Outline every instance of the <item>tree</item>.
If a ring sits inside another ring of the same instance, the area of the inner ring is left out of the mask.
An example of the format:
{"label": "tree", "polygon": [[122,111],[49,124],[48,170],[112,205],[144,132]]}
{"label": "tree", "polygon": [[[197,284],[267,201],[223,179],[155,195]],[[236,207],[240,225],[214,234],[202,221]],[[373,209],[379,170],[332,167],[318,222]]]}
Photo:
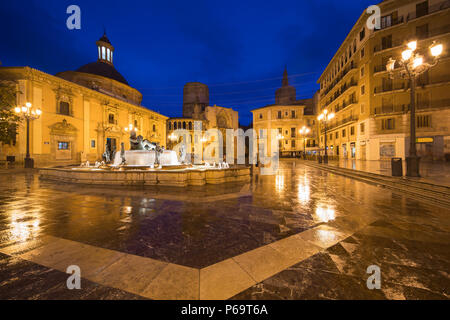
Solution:
{"label": "tree", "polygon": [[16,136],[17,132],[17,126],[20,121],[20,117],[15,113],[14,108],[16,104],[16,94],[17,92],[15,86],[9,82],[5,81],[0,81],[0,143],[6,144],[10,144],[15,141]]}

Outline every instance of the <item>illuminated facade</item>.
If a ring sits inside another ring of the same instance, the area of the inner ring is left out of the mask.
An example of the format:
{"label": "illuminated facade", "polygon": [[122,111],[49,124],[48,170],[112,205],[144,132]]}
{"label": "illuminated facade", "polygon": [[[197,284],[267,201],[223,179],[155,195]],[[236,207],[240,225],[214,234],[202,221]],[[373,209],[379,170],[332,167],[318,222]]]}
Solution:
{"label": "illuminated facade", "polygon": [[[36,166],[75,164],[81,161],[94,161],[101,160],[107,144],[112,149],[120,150],[122,141],[128,151],[129,147],[129,133],[124,129],[131,125],[138,129],[138,134],[151,141],[166,147],[166,121],[167,117],[141,106],[142,95],[139,91],[129,86],[126,80],[113,66],[113,56],[114,48],[105,34],[97,43],[98,49],[98,58],[96,62],[85,65],[75,71],[62,72],[54,76],[29,67],[0,67],[0,79],[9,81],[17,87],[17,105],[21,106],[28,102],[43,111],[40,118],[31,122],[30,135],[31,156],[35,161]],[[19,126],[16,141],[0,147],[0,159],[13,156],[18,163],[23,161],[26,148],[26,125],[22,122]]]}
{"label": "illuminated facade", "polygon": [[[299,100],[296,99],[296,91],[294,87],[289,85],[287,72],[285,69],[282,82],[282,87],[276,90],[275,97],[275,104],[266,106],[252,110],[253,118],[253,127],[260,141],[263,134],[262,130],[266,130],[268,136],[273,128],[277,130],[277,134],[280,156],[298,156],[306,149],[306,153],[312,153],[318,151],[318,138],[317,131],[318,125],[315,113],[316,98]],[[266,141],[267,155],[272,155],[271,145],[268,140]],[[300,130],[304,127],[311,129],[306,135],[301,135]]]}
{"label": "illuminated facade", "polygon": [[[397,60],[401,60],[401,54],[409,40],[418,40],[418,48],[422,48],[425,54],[431,44],[436,40],[444,45],[444,52],[438,64],[418,78],[416,92],[416,127],[418,155],[424,159],[441,160],[450,155],[450,63],[448,52],[450,41],[450,28],[448,21],[450,10],[450,1],[434,0],[427,1],[393,0],[381,2],[381,29],[370,30],[365,23],[369,17],[367,13],[362,14],[318,80],[320,86],[319,113],[325,109],[336,114],[327,131],[328,154],[341,157],[368,160],[389,159],[393,157],[405,158],[409,151],[409,116],[410,94],[408,79],[391,79],[385,66],[391,57]],[[321,127],[320,144],[324,148],[324,131]]]}
{"label": "illuminated facade", "polygon": [[226,144],[226,129],[230,129],[237,130],[239,127],[238,112],[230,108],[221,107],[216,105],[212,106],[209,105],[209,88],[204,84],[196,82],[191,82],[184,85],[183,106],[183,118],[174,117],[167,120],[167,145],[172,146],[178,143],[178,139],[175,139],[173,132],[179,129],[188,130],[191,136],[191,150],[187,150],[188,153],[194,153],[193,147],[202,145],[203,149],[208,143],[208,141],[201,142],[203,135],[195,136],[194,129],[203,133],[207,130],[212,129],[218,129],[222,132],[224,148]]}

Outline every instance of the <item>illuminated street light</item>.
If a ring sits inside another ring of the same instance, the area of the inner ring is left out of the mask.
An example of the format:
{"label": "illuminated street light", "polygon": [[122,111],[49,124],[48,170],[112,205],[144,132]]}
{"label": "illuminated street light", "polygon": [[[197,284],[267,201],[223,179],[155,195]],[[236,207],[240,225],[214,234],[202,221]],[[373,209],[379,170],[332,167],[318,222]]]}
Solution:
{"label": "illuminated street light", "polygon": [[416,136],[415,111],[416,99],[415,94],[416,80],[419,75],[427,71],[438,63],[438,60],[443,51],[443,45],[435,42],[429,47],[430,51],[430,58],[425,60],[424,56],[416,53],[417,47],[417,41],[412,41],[407,44],[408,49],[407,49],[402,52],[402,60],[398,63],[403,67],[396,70],[395,65],[396,61],[390,57],[385,69],[389,72],[391,79],[399,78],[403,79],[407,78],[410,82],[410,98],[411,102],[410,113],[410,144],[409,155],[406,159],[407,167],[407,176],[415,177],[419,177],[419,167],[420,159],[417,155],[416,146]]}
{"label": "illuminated street light", "polygon": [[319,115],[317,119],[318,119],[320,123],[322,121],[324,124],[325,141],[324,163],[326,164],[328,163],[327,144],[327,123],[336,116],[334,115],[336,114],[332,113],[328,114],[328,110],[326,109],[324,110],[323,110],[322,114]]}
{"label": "illuminated street light", "polygon": [[34,109],[33,110],[31,102],[27,102],[24,106],[20,107],[18,106],[14,109],[17,114],[27,120],[27,133],[26,154],[24,166],[26,168],[33,168],[34,166],[34,161],[35,160],[30,157],[30,133],[29,135],[30,127],[30,121],[38,119],[42,113],[43,112],[39,109]]}
{"label": "illuminated street light", "polygon": [[431,47],[430,46],[430,51],[433,57],[437,57],[441,55],[443,51],[443,45],[441,44],[436,44],[434,41]]}
{"label": "illuminated street light", "polygon": [[306,135],[309,134],[310,130],[310,129],[305,126],[303,126],[299,131],[300,134],[303,138],[304,143],[303,158],[306,159],[306,142],[307,138]]}

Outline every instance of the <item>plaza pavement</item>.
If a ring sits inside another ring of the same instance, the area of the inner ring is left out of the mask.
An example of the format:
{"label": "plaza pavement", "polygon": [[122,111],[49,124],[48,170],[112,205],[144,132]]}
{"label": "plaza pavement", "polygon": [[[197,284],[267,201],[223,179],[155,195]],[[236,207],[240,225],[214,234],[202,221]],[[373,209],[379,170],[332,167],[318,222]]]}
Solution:
{"label": "plaza pavement", "polygon": [[[180,188],[144,189],[97,188],[40,181],[36,174],[6,173],[0,175],[0,299],[141,299],[448,299],[450,284],[448,271],[450,264],[449,247],[450,231],[449,210],[391,191],[304,165],[296,160],[283,162],[276,176],[254,176],[250,184],[230,184],[219,186],[190,187],[180,192]],[[81,290],[65,289],[66,268],[72,264],[80,266],[83,280]],[[382,276],[382,289],[368,290],[366,268],[371,265],[380,266]]]}

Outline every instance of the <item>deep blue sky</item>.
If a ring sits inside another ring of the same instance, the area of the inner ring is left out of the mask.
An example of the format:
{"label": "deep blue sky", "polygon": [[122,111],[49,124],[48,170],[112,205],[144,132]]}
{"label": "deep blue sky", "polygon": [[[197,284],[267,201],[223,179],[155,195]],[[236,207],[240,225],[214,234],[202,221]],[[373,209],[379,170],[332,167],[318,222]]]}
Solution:
{"label": "deep blue sky", "polygon": [[[67,70],[74,70],[83,65],[96,60],[97,54],[95,43],[101,36],[105,26],[109,38],[115,47],[114,64],[131,85],[142,92],[144,106],[170,116],[181,116],[183,84],[190,81],[206,82],[210,89],[210,103],[239,110],[240,122],[247,125],[251,120],[251,109],[274,103],[274,91],[280,86],[284,66],[287,65],[291,84],[297,88],[297,98],[310,98],[318,88],[316,81],[353,25],[365,8],[380,1],[352,0],[314,0],[276,1],[272,0],[182,1],[126,1],[112,0],[108,1],[50,0],[7,1],[1,0],[0,5],[0,59],[4,66],[30,66],[51,74]],[[80,5],[82,16],[81,30],[67,30],[66,25],[66,8],[72,4]]]}

